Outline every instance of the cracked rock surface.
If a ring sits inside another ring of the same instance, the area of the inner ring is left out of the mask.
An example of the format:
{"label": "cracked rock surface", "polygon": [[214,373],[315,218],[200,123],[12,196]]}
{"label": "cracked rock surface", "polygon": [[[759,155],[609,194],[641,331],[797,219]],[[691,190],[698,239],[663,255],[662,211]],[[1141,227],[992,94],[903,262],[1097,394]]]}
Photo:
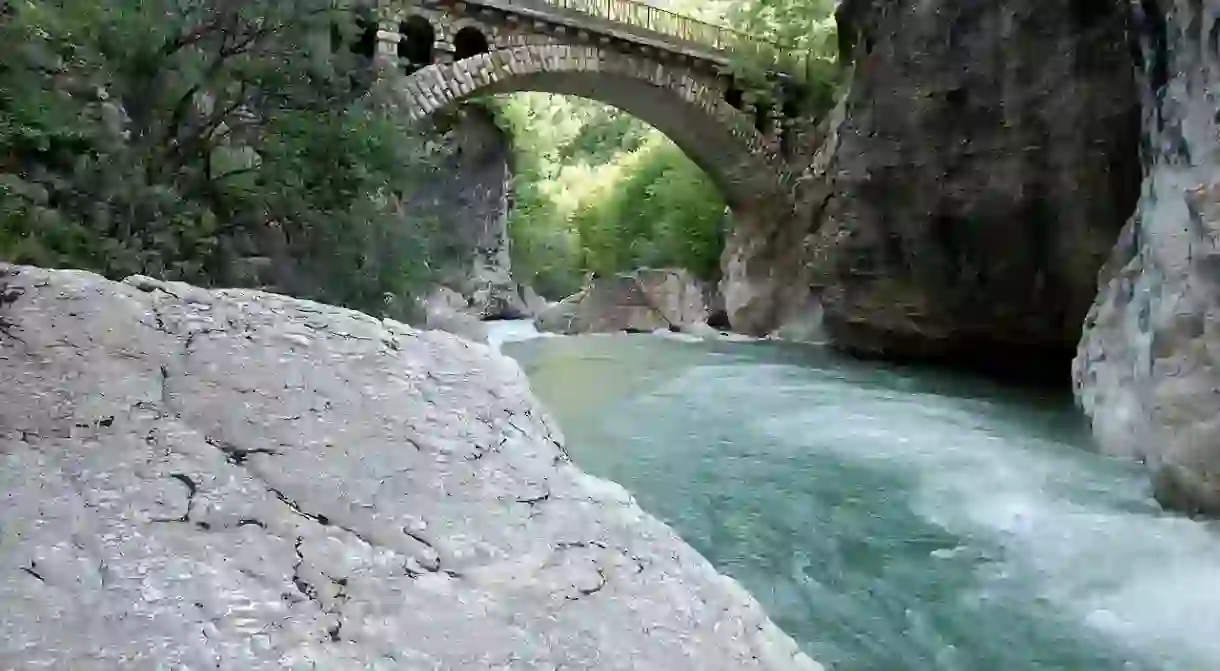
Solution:
{"label": "cracked rock surface", "polygon": [[1139,205],[1121,235],[1099,277],[1099,293],[1088,315],[1072,370],[1075,396],[1090,418],[1094,434],[1104,451],[1140,460],[1152,474],[1155,497],[1163,506],[1193,515],[1220,517],[1220,150],[1220,120],[1215,93],[1220,85],[1220,1],[1147,0],[1132,5],[1142,59],[1144,177]]}
{"label": "cracked rock surface", "polygon": [[211,291],[137,277],[116,284],[92,274],[0,265],[0,604],[0,667],[27,669],[818,669],[735,582],[720,575],[667,527],[640,510],[622,487],[582,474],[564,455],[561,436],[533,398],[517,364],[468,341],[333,307],[252,291]]}

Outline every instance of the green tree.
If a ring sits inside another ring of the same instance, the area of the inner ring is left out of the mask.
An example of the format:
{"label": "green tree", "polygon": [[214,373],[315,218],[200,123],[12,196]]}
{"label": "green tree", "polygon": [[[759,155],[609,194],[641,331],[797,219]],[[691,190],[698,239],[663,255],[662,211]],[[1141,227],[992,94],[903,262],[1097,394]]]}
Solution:
{"label": "green tree", "polygon": [[[724,200],[706,176],[658,131],[615,109],[583,99],[543,94],[519,94],[494,102],[502,125],[511,131],[518,165],[514,185],[515,207],[510,220],[514,270],[520,280],[531,282],[545,295],[555,298],[577,290],[587,272],[612,273],[640,266],[681,266],[708,280],[716,279],[728,221]],[[832,0],[666,0],[660,6],[707,21],[725,24],[785,47],[787,53],[799,55],[799,104],[816,119],[832,107],[838,80]],[[763,94],[774,90],[774,52],[737,60],[733,68],[739,84]]]}
{"label": "green tree", "polygon": [[430,233],[427,222],[409,220],[401,207],[406,193],[428,175],[429,155],[421,129],[407,127],[388,100],[370,86],[366,35],[352,19],[351,9],[331,0],[272,1],[58,0],[12,4],[0,20],[0,38],[14,53],[0,64],[0,197],[9,204],[0,215],[0,256],[17,262],[84,267],[115,276],[138,272],[203,283],[251,283],[377,312],[403,310],[429,273]]}

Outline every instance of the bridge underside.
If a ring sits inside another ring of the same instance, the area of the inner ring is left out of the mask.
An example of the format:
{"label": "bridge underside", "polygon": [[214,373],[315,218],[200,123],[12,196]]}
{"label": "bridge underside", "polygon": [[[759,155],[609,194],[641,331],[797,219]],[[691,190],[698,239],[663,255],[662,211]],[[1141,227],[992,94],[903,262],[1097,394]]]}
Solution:
{"label": "bridge underside", "polygon": [[737,208],[745,207],[762,197],[775,196],[776,177],[775,167],[743,150],[741,142],[723,127],[683,102],[676,102],[671,92],[628,77],[606,75],[595,77],[577,73],[540,73],[519,78],[487,89],[486,93],[506,93],[524,91],[546,92],[576,96],[604,103],[628,113],[651,125],[674,142],[687,156],[707,174],[721,191],[730,207]]}
{"label": "bridge underside", "polygon": [[392,82],[402,92],[411,115],[421,119],[478,96],[529,91],[572,95],[603,102],[633,115],[661,131],[706,172],[734,211],[754,215],[773,211],[777,217],[790,211],[790,176],[783,161],[747,117],[724,101],[720,94],[679,69],[633,55],[591,47],[552,45],[520,47],[479,54],[451,63],[434,64]]}

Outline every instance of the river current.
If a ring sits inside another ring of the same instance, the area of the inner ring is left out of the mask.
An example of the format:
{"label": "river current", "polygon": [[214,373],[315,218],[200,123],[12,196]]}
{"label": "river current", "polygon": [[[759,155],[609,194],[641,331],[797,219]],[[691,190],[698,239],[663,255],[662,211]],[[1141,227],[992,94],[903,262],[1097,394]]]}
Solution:
{"label": "river current", "polygon": [[[1095,454],[1071,397],[1010,388],[963,376],[847,360],[819,348],[769,343],[688,343],[648,335],[541,338],[503,344],[503,352],[520,360],[536,393],[562,426],[572,458],[586,471],[621,483],[723,572],[743,583],[811,656],[834,670],[869,670],[1181,669],[1220,670],[1220,531],[1158,510],[1139,467]],[[530,332],[519,327],[508,327],[510,341]]]}

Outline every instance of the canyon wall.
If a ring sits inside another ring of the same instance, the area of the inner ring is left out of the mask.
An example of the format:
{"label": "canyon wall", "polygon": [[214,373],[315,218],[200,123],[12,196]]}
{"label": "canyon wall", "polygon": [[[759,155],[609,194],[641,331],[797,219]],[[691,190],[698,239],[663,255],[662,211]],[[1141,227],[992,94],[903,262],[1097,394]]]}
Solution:
{"label": "canyon wall", "polygon": [[[841,46],[853,69],[838,119],[828,120],[818,158],[800,181],[796,222],[772,222],[730,251],[739,268],[750,266],[740,249],[783,267],[771,273],[797,279],[822,304],[824,329],[834,345],[861,355],[938,360],[979,368],[1037,368],[1063,377],[1080,332],[1080,324],[1096,293],[1096,275],[1135,204],[1140,176],[1138,153],[1139,106],[1126,4],[1117,0],[1074,0],[1070,2],[978,2],[971,0],[897,1],[847,0],[839,6]],[[787,291],[771,310],[753,309],[780,324],[811,308]]]}
{"label": "canyon wall", "polygon": [[1163,504],[1193,513],[1220,514],[1220,373],[1216,370],[1220,348],[1220,162],[1217,155],[1220,134],[1215,93],[1220,82],[1220,1],[1143,1],[1133,5],[1141,49],[1144,179],[1138,209],[1125,227],[1100,277],[1100,292],[1089,314],[1073,369],[1075,391],[1104,450],[1144,461],[1155,474],[1155,493]]}

